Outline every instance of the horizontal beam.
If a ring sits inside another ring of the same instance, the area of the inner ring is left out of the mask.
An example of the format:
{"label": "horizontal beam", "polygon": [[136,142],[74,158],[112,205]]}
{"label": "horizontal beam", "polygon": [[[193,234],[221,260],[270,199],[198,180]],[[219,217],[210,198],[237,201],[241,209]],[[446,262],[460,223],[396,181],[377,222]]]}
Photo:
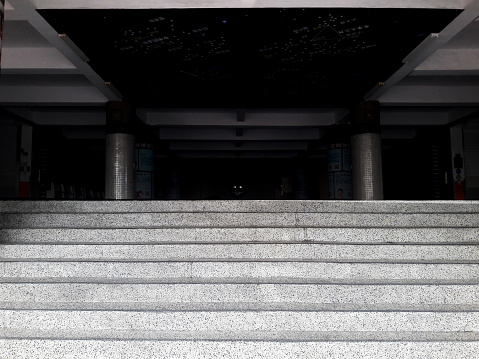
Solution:
{"label": "horizontal beam", "polygon": [[181,151],[177,152],[177,156],[181,158],[260,158],[258,159],[267,158],[294,158],[299,156],[298,152],[294,151],[247,151],[243,152],[237,151]]}
{"label": "horizontal beam", "polygon": [[55,69],[60,71],[65,70],[75,70],[78,72],[76,67],[64,56],[55,48],[51,47],[32,47],[24,48],[4,47],[2,50],[2,62],[1,64],[2,70],[12,70],[19,69],[36,70]]}
{"label": "horizontal beam", "polygon": [[419,85],[415,86],[406,86],[396,85],[378,99],[382,105],[435,105],[442,106],[447,105],[452,106],[454,105],[479,106],[479,85],[473,86],[423,86]]}
{"label": "horizontal beam", "polygon": [[421,71],[421,75],[427,75],[427,71],[475,71],[479,70],[479,48],[477,49],[439,49],[434,53],[415,69],[415,71]]}
{"label": "horizontal beam", "polygon": [[404,59],[405,64],[384,82],[370,90],[365,96],[367,100],[380,101],[384,95],[389,96],[388,92],[410,74],[427,59],[446,44],[476,19],[479,15],[479,0],[469,1],[466,7],[467,9],[460,14],[439,34],[431,34],[415,49]]}
{"label": "horizontal beam", "polygon": [[165,140],[214,140],[243,141],[280,140],[312,140],[319,139],[322,132],[319,128],[297,128],[293,129],[285,128],[275,128],[271,129],[265,128],[260,128],[256,129],[248,128],[247,127],[239,137],[237,131],[233,128],[186,128],[182,129],[176,128],[158,128],[159,138]]}
{"label": "horizontal beam", "polygon": [[450,117],[448,109],[439,109],[435,110],[430,108],[426,109],[403,109],[399,108],[389,109],[386,108],[381,110],[380,117],[381,126],[415,126],[444,125],[450,123]]}
{"label": "horizontal beam", "polygon": [[35,86],[31,85],[9,86],[2,86],[0,81],[0,105],[6,106],[13,105],[48,105],[63,104],[86,105],[94,105],[105,104],[109,99],[94,86]]}
{"label": "horizontal beam", "polygon": [[307,150],[307,141],[252,141],[248,142],[228,141],[177,141],[172,141],[169,146],[169,150],[180,151],[266,151],[274,151]]}
{"label": "horizontal beam", "polygon": [[137,109],[137,114],[145,123],[150,125],[171,126],[212,126],[235,127],[299,127],[324,126],[335,124],[338,120],[343,118],[344,109],[317,110],[309,112],[303,111],[290,111],[286,110],[276,111],[250,111],[246,110],[244,116],[244,121],[239,122],[236,111],[206,110],[201,109],[184,111],[185,110],[169,111],[165,111],[143,108]]}
{"label": "horizontal beam", "polygon": [[[102,93],[104,97],[111,101],[117,101],[121,99],[118,95],[105,85],[105,81],[86,63],[72,47],[59,37],[59,35],[36,10],[33,2],[22,0],[9,0],[9,4],[15,9],[6,11],[5,16],[7,20],[14,18],[27,20],[34,29],[42,36],[79,70],[95,87],[95,91],[90,94],[91,97],[96,97],[98,92]],[[54,101],[49,103],[60,103],[65,102],[60,96],[60,101]],[[15,15],[11,16],[12,12]]]}
{"label": "horizontal beam", "polygon": [[77,0],[73,1],[57,0],[31,0],[37,8],[48,9],[80,9],[84,8],[89,9],[97,9],[101,8],[106,9],[135,9],[180,8],[244,8],[281,7],[288,8],[292,7],[337,8],[353,8],[357,7],[366,8],[462,8],[472,0],[403,0],[401,1],[393,0],[297,0],[293,1],[289,0],[208,0],[200,2],[196,0],[185,0],[181,1],[175,0],[140,0],[136,1],[124,0]]}

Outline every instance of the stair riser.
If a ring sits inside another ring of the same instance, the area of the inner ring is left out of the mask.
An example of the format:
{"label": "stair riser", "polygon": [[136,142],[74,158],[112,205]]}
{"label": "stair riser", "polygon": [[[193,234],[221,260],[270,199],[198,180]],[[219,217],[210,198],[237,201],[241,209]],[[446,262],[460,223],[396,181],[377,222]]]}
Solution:
{"label": "stair riser", "polygon": [[206,259],[231,260],[239,259],[246,260],[302,260],[345,261],[383,261],[390,262],[413,261],[436,262],[479,262],[479,245],[416,245],[412,246],[404,245],[346,245],[301,243],[303,244],[236,244],[138,245],[24,245],[17,246],[7,245],[0,245],[0,256],[4,259],[64,259],[101,260],[183,260]]}
{"label": "stair riser", "polygon": [[[169,228],[147,229],[138,228],[134,229],[62,229],[0,229],[0,237],[4,243],[31,242],[35,243],[48,242],[60,243],[64,242],[85,243],[119,243],[176,242],[222,242],[281,241],[305,241],[305,230],[301,228]],[[476,233],[470,233],[471,238]],[[479,235],[473,238],[478,239]]]}
{"label": "stair riser", "polygon": [[470,359],[475,357],[479,351],[479,342],[435,342],[413,343],[389,342],[319,342],[235,341],[122,341],[68,340],[0,340],[0,351],[7,358],[23,359],[44,358],[44,353],[49,353],[48,359],[82,358],[95,359],[105,358],[112,359],[178,358],[200,358],[204,359],[233,358],[289,359],[294,358],[314,359],[321,358],[385,358],[408,359],[431,358],[432,352],[434,359]]}
{"label": "stair riser", "polygon": [[185,228],[131,229],[0,229],[0,238],[3,243],[36,243],[49,242],[62,243],[66,242],[83,243],[126,243],[171,242],[254,242],[307,241],[363,243],[444,243],[479,243],[479,229],[475,228],[303,228]]}
{"label": "stair riser", "polygon": [[96,303],[100,302],[111,303],[159,303],[163,302],[174,303],[303,303],[373,305],[473,305],[479,303],[479,285],[338,285],[250,284],[81,284],[59,283],[44,284],[40,283],[20,283],[16,284],[4,283],[0,295],[0,302],[32,302],[65,303]]}
{"label": "stair riser", "polygon": [[50,280],[57,279],[85,281],[107,279],[165,280],[170,279],[177,280],[225,280],[232,279],[249,281],[256,280],[282,280],[297,281],[306,280],[370,282],[369,281],[472,281],[478,282],[479,277],[479,265],[437,264],[384,264],[360,263],[356,264],[346,263],[312,263],[294,262],[268,263],[262,262],[252,263],[242,262],[238,263],[220,262],[165,262],[153,263],[143,262],[125,263],[67,262],[2,262],[0,266],[0,270],[3,280],[10,279],[27,279]]}
{"label": "stair riser", "polygon": [[336,228],[346,227],[415,227],[419,228],[438,227],[476,227],[479,222],[479,214],[394,214],[304,213],[299,214],[291,213],[242,213],[147,213],[101,214],[93,216],[89,214],[37,214],[0,214],[0,228],[153,228],[174,227],[178,228],[215,227],[328,227]]}
{"label": "stair riser", "polygon": [[479,350],[479,203],[462,201],[439,202],[297,201],[91,201],[0,201],[0,358],[45,358],[132,359],[143,358],[391,358],[469,359],[476,357]]}
{"label": "stair riser", "polygon": [[128,312],[82,311],[16,311],[2,310],[0,318],[0,328],[40,330],[59,330],[67,332],[71,330],[89,331],[102,330],[116,330],[187,331],[226,331],[231,332],[254,331],[301,331],[318,332],[338,331],[379,332],[383,331],[454,332],[479,331],[479,313],[475,312],[467,313],[432,313],[358,312],[286,312],[282,311],[264,312]]}
{"label": "stair riser", "polygon": [[218,201],[71,201],[63,200],[61,201],[29,201],[25,202],[13,201],[0,201],[0,213],[60,213],[64,212],[89,213],[117,213],[140,212],[148,213],[153,212],[272,212],[293,213],[297,212],[340,213],[439,213],[464,213],[479,212],[479,204],[475,201],[333,201],[320,201],[302,200],[280,201],[276,200]]}

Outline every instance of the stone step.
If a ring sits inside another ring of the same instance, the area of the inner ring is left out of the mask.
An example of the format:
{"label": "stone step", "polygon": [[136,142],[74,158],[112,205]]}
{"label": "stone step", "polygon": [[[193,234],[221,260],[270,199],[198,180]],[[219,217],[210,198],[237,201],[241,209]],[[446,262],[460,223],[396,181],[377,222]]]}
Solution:
{"label": "stone step", "polygon": [[297,213],[305,212],[322,213],[479,213],[479,203],[475,201],[331,201],[309,200],[258,200],[236,201],[231,200],[215,201],[94,201],[71,201],[67,200],[57,201],[16,201],[2,200],[0,204],[0,213],[128,213],[135,212],[140,213],[163,212],[241,212],[249,213],[264,212]]}
{"label": "stone step", "polygon": [[299,227],[362,228],[406,227],[425,228],[437,227],[442,228],[448,227],[475,228],[479,222],[479,213],[452,214],[442,213],[404,213],[400,214],[362,213],[270,213],[262,212],[260,216],[256,213],[104,213],[94,216],[84,213],[42,213],[20,214],[0,213],[0,228],[199,228],[222,227],[230,228],[259,227],[275,227],[294,228]]}
{"label": "stone step", "polygon": [[350,262],[437,263],[479,263],[479,245],[451,245],[441,244],[431,245],[417,244],[413,245],[393,244],[372,245],[368,244],[328,244],[303,242],[291,244],[260,243],[210,244],[124,244],[112,245],[108,244],[76,245],[31,244],[19,245],[0,245],[0,260],[72,260],[111,261],[126,260],[141,261],[226,260],[256,261],[260,260],[283,261],[327,261]]}
{"label": "stone step", "polygon": [[56,340],[22,340],[0,339],[0,353],[7,358],[23,359],[42,358],[48,353],[48,359],[63,359],[67,358],[90,359],[106,358],[111,359],[121,359],[194,358],[210,359],[225,358],[249,358],[282,359],[300,358],[311,359],[324,358],[341,359],[360,358],[364,359],[379,358],[414,359],[424,358],[445,359],[469,359],[477,357],[479,350],[479,341],[446,341],[442,342],[432,341],[419,342],[375,341],[369,341],[359,340],[347,342],[335,340],[329,341],[302,341],[291,334],[290,340],[279,340],[263,341],[259,340],[239,341],[183,340],[179,341],[165,340]]}
{"label": "stone step", "polygon": [[24,328],[17,329],[3,328],[0,339],[37,339],[86,340],[152,340],[159,341],[174,340],[179,341],[192,340],[229,341],[233,342],[244,341],[276,341],[289,342],[293,341],[314,342],[336,341],[343,342],[355,341],[422,342],[467,341],[479,341],[479,332],[462,332],[444,331],[440,332],[400,331],[345,331],[295,331],[291,330],[281,331],[198,331],[148,330],[114,330],[110,329],[90,330],[78,330],[74,329],[64,330],[59,329],[43,330]]}
{"label": "stone step", "polygon": [[[198,332],[237,333],[257,332],[257,339],[262,339],[261,332],[347,332],[413,332],[472,333],[479,334],[479,312],[468,312],[464,313],[450,312],[333,312],[297,311],[212,311],[178,312],[126,311],[52,311],[0,310],[0,329],[18,333],[23,338],[36,337],[42,331],[57,331],[61,336],[55,338],[75,338],[75,332],[81,332],[87,338],[96,338],[96,332],[111,331],[110,338],[115,339],[118,333],[129,331],[156,332]],[[29,330],[31,335],[24,335]]]}
{"label": "stone step", "polygon": [[47,282],[69,281],[67,282],[110,281],[140,282],[145,281],[168,282],[243,282],[306,283],[312,282],[321,283],[350,283],[354,284],[383,283],[426,283],[435,284],[446,283],[479,284],[479,265],[463,264],[409,264],[359,263],[305,262],[75,262],[62,261],[58,262],[0,262],[0,282],[28,281]]}
{"label": "stone step", "polygon": [[137,228],[115,229],[91,229],[59,228],[31,229],[16,228],[14,229],[0,229],[0,243],[92,243],[122,243],[189,242],[207,242],[212,243],[235,242],[296,242],[311,241],[315,242],[370,243],[466,243],[479,244],[479,228],[169,228],[147,229]]}
{"label": "stone step", "polygon": [[168,308],[172,310],[176,307],[180,309],[209,307],[215,310],[236,309],[244,307],[253,308],[282,308],[289,306],[311,310],[343,307],[349,309],[353,308],[373,310],[424,310],[435,311],[476,310],[479,303],[479,285],[346,285],[314,284],[226,284],[222,283],[208,284],[125,284],[100,283],[3,283],[0,295],[0,307],[6,309],[24,309],[45,308],[124,309],[149,310],[153,308]]}

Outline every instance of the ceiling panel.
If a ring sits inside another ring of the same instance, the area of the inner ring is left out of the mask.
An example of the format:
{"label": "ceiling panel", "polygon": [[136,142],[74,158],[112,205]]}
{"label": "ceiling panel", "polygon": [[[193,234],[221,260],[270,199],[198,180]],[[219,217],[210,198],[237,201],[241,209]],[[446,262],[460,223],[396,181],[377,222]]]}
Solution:
{"label": "ceiling panel", "polygon": [[335,9],[315,8],[257,9],[183,9],[143,10],[39,10],[40,14],[60,33],[66,33],[91,60],[90,65],[105,81],[110,82],[130,101],[139,106],[165,107],[286,108],[349,106],[354,101],[361,100],[374,85],[387,80],[402,64],[401,60],[430,34],[439,32],[459,14],[461,10],[413,9]]}

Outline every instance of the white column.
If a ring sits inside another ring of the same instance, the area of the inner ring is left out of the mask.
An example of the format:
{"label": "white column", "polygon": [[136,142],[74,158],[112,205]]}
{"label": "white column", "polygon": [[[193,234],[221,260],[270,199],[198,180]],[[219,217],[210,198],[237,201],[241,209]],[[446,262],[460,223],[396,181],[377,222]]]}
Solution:
{"label": "white column", "polygon": [[382,163],[379,109],[379,103],[374,101],[366,101],[358,104],[354,109],[352,116],[351,154],[352,158],[353,186],[353,194],[355,200],[383,200],[383,192]]}

